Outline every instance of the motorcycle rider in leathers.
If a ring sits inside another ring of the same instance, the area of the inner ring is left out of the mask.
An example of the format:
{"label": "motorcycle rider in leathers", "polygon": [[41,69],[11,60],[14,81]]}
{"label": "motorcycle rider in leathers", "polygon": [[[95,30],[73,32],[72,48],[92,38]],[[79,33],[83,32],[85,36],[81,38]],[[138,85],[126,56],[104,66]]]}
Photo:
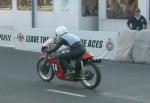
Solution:
{"label": "motorcycle rider in leathers", "polygon": [[[47,53],[51,53],[56,51],[63,45],[67,46],[68,48],[69,46],[69,51],[67,52],[62,53],[58,55],[58,57],[62,66],[65,68],[65,72],[68,67],[68,65],[71,59],[77,59],[75,58],[80,57],[86,52],[86,48],[85,47],[81,42],[79,37],[73,34],[69,33],[67,28],[64,26],[60,26],[56,28],[55,32],[57,36],[58,39],[57,40],[56,45],[52,48],[48,50],[47,49]],[[75,70],[77,76],[81,76],[80,73],[81,73],[81,69],[80,67],[76,67]],[[69,68],[71,68],[70,66]]]}

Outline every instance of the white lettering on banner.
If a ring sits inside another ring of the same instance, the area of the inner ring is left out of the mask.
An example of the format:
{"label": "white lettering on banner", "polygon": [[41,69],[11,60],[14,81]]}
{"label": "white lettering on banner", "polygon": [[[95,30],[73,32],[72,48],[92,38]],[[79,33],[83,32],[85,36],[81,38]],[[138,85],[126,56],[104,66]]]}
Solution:
{"label": "white lettering on banner", "polygon": [[0,40],[5,41],[11,41],[11,35],[7,34],[0,34]]}

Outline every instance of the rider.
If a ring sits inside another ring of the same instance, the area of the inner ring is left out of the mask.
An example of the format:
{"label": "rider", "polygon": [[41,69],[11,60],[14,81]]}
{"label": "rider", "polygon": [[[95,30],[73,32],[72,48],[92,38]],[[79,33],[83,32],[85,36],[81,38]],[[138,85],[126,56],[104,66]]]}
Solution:
{"label": "rider", "polygon": [[[60,60],[60,62],[65,69],[65,71],[67,67],[68,69],[68,65],[65,65],[72,59],[77,59],[75,58],[80,57],[86,52],[86,48],[85,47],[81,42],[79,37],[73,34],[69,33],[67,28],[64,26],[60,26],[56,28],[55,32],[57,36],[58,40],[56,41],[56,45],[52,48],[47,51],[49,53],[57,51],[62,45],[67,45],[65,46],[69,47],[69,51],[58,55],[58,57]],[[76,68],[75,71],[77,76],[80,76],[80,71],[81,71],[80,67],[78,68]]]}

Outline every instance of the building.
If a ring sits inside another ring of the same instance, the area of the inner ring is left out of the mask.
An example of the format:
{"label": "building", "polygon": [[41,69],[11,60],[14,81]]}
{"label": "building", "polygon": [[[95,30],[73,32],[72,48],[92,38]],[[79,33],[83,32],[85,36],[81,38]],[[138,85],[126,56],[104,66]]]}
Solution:
{"label": "building", "polygon": [[[98,31],[96,30],[103,31],[120,31],[128,29],[126,25],[126,20],[127,22],[126,16],[128,13],[121,14],[121,9],[118,9],[117,3],[123,7],[122,8],[126,6],[121,2],[126,1],[132,1],[134,2],[129,4],[134,4],[132,7],[136,6],[140,8],[142,13],[146,18],[149,23],[150,16],[149,18],[149,8],[150,0],[1,0],[0,3],[0,27],[8,28],[33,28],[31,27],[40,28],[48,28],[53,29],[60,25],[65,25],[69,28],[75,30],[83,30]],[[111,15],[112,12],[109,13],[110,7],[108,4],[111,3],[117,5],[113,6],[118,10],[116,14],[115,13],[115,17]],[[148,23],[148,29],[150,28]],[[116,3],[113,2],[116,1],[118,2]],[[120,14],[122,15],[117,15]]]}

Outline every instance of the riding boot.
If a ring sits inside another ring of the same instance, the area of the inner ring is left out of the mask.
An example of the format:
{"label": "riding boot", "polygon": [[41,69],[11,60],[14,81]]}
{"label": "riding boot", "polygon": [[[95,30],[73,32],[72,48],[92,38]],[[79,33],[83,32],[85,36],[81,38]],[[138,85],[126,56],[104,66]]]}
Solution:
{"label": "riding boot", "polygon": [[78,60],[75,65],[75,70],[76,76],[80,78],[81,77],[82,77],[81,64]]}

